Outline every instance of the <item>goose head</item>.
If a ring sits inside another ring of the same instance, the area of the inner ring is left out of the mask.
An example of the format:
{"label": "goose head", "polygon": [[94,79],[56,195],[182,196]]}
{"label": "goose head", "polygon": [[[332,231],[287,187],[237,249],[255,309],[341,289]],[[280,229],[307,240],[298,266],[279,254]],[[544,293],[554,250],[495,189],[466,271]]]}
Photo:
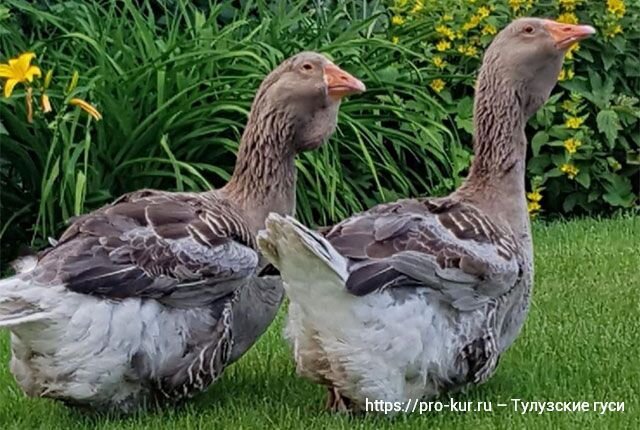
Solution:
{"label": "goose head", "polygon": [[[365,85],[359,80],[343,70],[321,54],[313,52],[302,52],[284,61],[266,77],[259,89],[252,108],[252,116],[256,115],[263,124],[287,124],[289,137],[289,148],[294,154],[317,148],[335,131],[340,103],[343,97],[365,91]],[[285,130],[273,130],[273,132],[285,133]]]}
{"label": "goose head", "polygon": [[594,34],[596,29],[587,25],[576,25],[561,23],[546,19],[534,18],[520,18],[510,24],[498,34],[486,52],[483,67],[485,73],[497,73],[502,75],[504,80],[503,84],[514,89],[523,109],[523,113],[526,119],[537,111],[548,98],[557,81],[565,54],[572,45]]}

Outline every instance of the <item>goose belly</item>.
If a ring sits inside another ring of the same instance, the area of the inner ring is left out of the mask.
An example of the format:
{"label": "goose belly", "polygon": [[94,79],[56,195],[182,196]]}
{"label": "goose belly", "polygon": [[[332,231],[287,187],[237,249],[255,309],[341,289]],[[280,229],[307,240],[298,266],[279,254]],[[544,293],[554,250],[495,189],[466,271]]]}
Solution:
{"label": "goose belly", "polygon": [[298,373],[316,382],[331,385],[362,408],[368,400],[403,401],[434,396],[455,384],[460,377],[456,360],[461,350],[471,337],[479,334],[478,321],[484,320],[481,311],[460,313],[431,296],[413,289],[407,290],[397,289],[361,297],[351,297],[332,307],[324,307],[321,314],[316,306],[314,312],[307,312],[311,308],[295,302],[290,304],[286,334],[293,346]]}
{"label": "goose belly", "polygon": [[146,400],[155,386],[154,380],[171,374],[180,363],[194,330],[205,332],[214,324],[195,311],[169,309],[156,301],[133,298],[115,301],[70,292],[62,286],[33,287],[42,290],[40,306],[48,310],[48,319],[11,327],[12,351],[11,370],[16,380],[28,395],[48,397],[101,409],[119,409],[127,412],[137,407]]}

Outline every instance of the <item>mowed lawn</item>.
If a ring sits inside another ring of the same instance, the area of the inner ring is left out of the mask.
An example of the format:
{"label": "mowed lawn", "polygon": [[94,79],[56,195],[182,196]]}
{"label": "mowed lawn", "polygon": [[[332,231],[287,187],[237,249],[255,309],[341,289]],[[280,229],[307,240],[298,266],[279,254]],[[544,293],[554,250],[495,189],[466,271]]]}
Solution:
{"label": "mowed lawn", "polygon": [[[640,257],[640,217],[627,217],[613,220],[584,220],[535,226],[536,282],[532,308],[523,333],[503,359],[495,376],[485,385],[455,396],[456,400],[494,402],[494,412],[440,412],[404,414],[392,419],[372,416],[337,416],[323,412],[324,390],[296,377],[286,346],[281,337],[282,315],[250,353],[226,373],[221,381],[206,393],[183,407],[126,418],[87,416],[49,400],[25,398],[15,384],[8,370],[9,356],[6,333],[2,333],[0,345],[0,429],[193,429],[302,428],[306,430],[330,428],[344,429],[415,428],[444,429],[465,428],[482,429],[505,428],[580,428],[640,428]],[[531,401],[588,401],[624,402],[624,412],[551,412],[522,414],[513,410],[511,399]],[[508,407],[496,408],[496,403],[507,403]]]}

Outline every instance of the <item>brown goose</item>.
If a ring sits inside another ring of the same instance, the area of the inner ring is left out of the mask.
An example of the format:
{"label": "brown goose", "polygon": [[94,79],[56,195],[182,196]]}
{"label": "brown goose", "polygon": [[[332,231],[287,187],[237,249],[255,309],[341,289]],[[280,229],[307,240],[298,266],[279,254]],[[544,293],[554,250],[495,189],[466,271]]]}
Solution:
{"label": "brown goose", "polygon": [[218,378],[226,366],[240,358],[272,322],[284,294],[279,277],[259,276],[260,264],[254,237],[269,212],[291,215],[294,211],[296,171],[293,159],[297,153],[319,147],[335,130],[341,97],[364,90],[363,84],[318,53],[305,52],[286,60],[264,79],[255,98],[230,182],[220,190],[201,193],[178,193],[144,190],[124,195],[111,204],[75,220],[53,247],[43,252],[14,277],[0,281],[0,327],[7,327],[12,333],[12,371],[18,383],[29,396],[43,396],[93,408],[128,411],[156,400],[177,401],[203,390]]}
{"label": "brown goose", "polygon": [[541,19],[527,18],[516,20],[498,34],[485,55],[476,86],[474,160],[465,185],[448,197],[404,200],[380,205],[340,222],[321,237],[291,218],[273,214],[268,217],[265,230],[257,238],[264,255],[280,269],[290,304],[286,334],[292,343],[298,374],[329,387],[329,408],[366,410],[367,400],[399,402],[403,410],[410,410],[412,401],[486,381],[495,371],[499,357],[516,339],[527,314],[532,289],[533,267],[532,243],[525,196],[526,121],[547,100],[560,72],[564,54],[571,45],[595,32],[591,26],[569,25]]}

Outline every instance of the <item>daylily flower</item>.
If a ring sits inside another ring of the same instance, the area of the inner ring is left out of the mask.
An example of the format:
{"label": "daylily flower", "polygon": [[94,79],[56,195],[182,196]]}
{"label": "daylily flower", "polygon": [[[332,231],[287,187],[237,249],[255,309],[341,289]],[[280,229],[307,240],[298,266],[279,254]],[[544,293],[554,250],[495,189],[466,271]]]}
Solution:
{"label": "daylily flower", "polygon": [[74,98],[69,101],[70,105],[71,104],[79,107],[86,112],[91,116],[97,121],[101,120],[102,116],[100,112],[92,105],[84,100],[78,98]]}
{"label": "daylily flower", "polygon": [[33,104],[32,93],[32,89],[30,86],[28,89],[27,87],[25,102],[26,102],[27,118],[28,123],[32,123],[33,121]]}
{"label": "daylily flower", "polygon": [[43,113],[48,113],[52,111],[52,108],[49,97],[47,94],[42,94],[41,97],[41,106]]}
{"label": "daylily flower", "polygon": [[41,71],[39,67],[31,65],[31,61],[35,58],[35,53],[22,53],[18,58],[10,59],[7,64],[0,64],[0,78],[5,78],[6,80],[4,84],[4,97],[10,97],[16,84],[21,83],[32,82],[35,76],[40,77],[41,75]]}

